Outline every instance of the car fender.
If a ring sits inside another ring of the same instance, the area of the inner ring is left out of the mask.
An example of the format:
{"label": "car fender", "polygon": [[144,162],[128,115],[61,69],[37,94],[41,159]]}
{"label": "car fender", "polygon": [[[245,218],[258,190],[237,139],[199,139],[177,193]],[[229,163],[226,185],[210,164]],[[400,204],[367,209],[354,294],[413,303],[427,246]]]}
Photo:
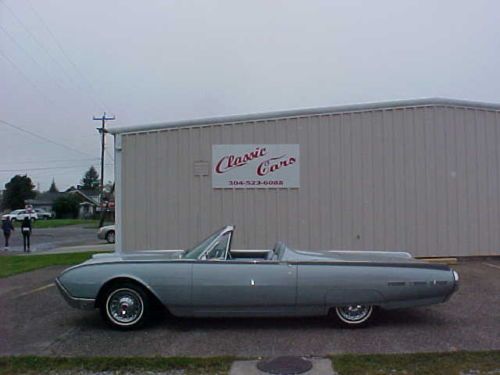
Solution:
{"label": "car fender", "polygon": [[125,279],[130,280],[142,286],[148,291],[159,301],[161,301],[158,294],[154,290],[146,281],[139,277],[126,273],[120,273],[122,274],[117,274],[109,277],[105,280],[103,282],[98,292],[98,298],[105,287],[109,285],[115,281],[113,280]]}
{"label": "car fender", "polygon": [[376,305],[384,302],[384,298],[383,294],[379,291],[375,289],[361,289],[356,288],[352,289],[330,289],[326,291],[325,296],[325,305],[328,307],[344,305],[355,304],[367,304]]}

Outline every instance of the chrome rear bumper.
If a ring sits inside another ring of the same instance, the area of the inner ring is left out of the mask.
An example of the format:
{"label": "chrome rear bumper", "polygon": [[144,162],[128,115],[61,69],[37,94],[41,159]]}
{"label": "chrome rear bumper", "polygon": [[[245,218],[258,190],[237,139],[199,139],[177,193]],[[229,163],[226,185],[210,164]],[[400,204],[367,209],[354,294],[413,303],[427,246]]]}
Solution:
{"label": "chrome rear bumper", "polygon": [[63,297],[70,306],[78,309],[87,310],[91,310],[95,308],[95,299],[81,298],[77,298],[72,296],[64,286],[60,282],[59,278],[55,278],[55,283]]}

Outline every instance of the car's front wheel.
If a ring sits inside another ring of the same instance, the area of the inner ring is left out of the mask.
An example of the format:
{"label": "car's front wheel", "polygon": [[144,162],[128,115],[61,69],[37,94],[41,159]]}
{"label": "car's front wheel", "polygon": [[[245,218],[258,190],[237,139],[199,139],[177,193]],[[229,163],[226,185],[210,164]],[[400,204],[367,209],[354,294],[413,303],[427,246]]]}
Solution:
{"label": "car's front wheel", "polygon": [[110,231],[106,234],[105,238],[108,243],[115,243],[115,231]]}
{"label": "car's front wheel", "polygon": [[105,321],[113,327],[121,329],[130,329],[140,327],[144,322],[149,314],[150,306],[147,294],[142,287],[132,283],[122,283],[124,284],[112,286],[108,289],[103,299],[103,303],[101,306],[101,313]]}
{"label": "car's front wheel", "polygon": [[373,316],[374,308],[372,305],[353,304],[353,305],[340,306],[335,308],[336,315],[340,321],[344,326],[351,327],[358,327],[366,325],[370,321]]}

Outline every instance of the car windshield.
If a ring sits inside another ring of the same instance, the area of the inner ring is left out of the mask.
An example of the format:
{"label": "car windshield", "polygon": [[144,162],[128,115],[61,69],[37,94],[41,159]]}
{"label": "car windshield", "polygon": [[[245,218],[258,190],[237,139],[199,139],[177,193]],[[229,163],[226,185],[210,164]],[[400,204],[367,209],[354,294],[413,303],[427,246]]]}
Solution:
{"label": "car windshield", "polygon": [[198,259],[199,257],[207,247],[208,246],[218,237],[223,228],[221,228],[212,234],[204,240],[197,245],[190,249],[185,251],[182,257],[182,258],[187,259]]}

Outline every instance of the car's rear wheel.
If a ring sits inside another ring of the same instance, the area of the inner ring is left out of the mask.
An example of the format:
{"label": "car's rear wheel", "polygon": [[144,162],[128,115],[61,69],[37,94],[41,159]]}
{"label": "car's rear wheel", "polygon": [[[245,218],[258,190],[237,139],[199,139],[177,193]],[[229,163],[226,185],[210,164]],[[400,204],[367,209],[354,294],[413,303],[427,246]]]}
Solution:
{"label": "car's rear wheel", "polygon": [[11,222],[14,223],[17,221],[16,218],[11,218]]}
{"label": "car's rear wheel", "polygon": [[110,287],[105,293],[101,307],[101,313],[105,321],[113,327],[120,329],[132,329],[141,326],[146,320],[150,310],[150,303],[147,294],[143,288],[133,283],[123,283]]}
{"label": "car's rear wheel", "polygon": [[370,321],[373,316],[374,309],[372,305],[352,304],[353,305],[340,306],[335,308],[336,315],[339,320],[344,326],[351,327],[358,327],[366,325]]}
{"label": "car's rear wheel", "polygon": [[115,243],[115,231],[111,231],[113,230],[109,231],[106,235],[105,238],[108,243]]}

